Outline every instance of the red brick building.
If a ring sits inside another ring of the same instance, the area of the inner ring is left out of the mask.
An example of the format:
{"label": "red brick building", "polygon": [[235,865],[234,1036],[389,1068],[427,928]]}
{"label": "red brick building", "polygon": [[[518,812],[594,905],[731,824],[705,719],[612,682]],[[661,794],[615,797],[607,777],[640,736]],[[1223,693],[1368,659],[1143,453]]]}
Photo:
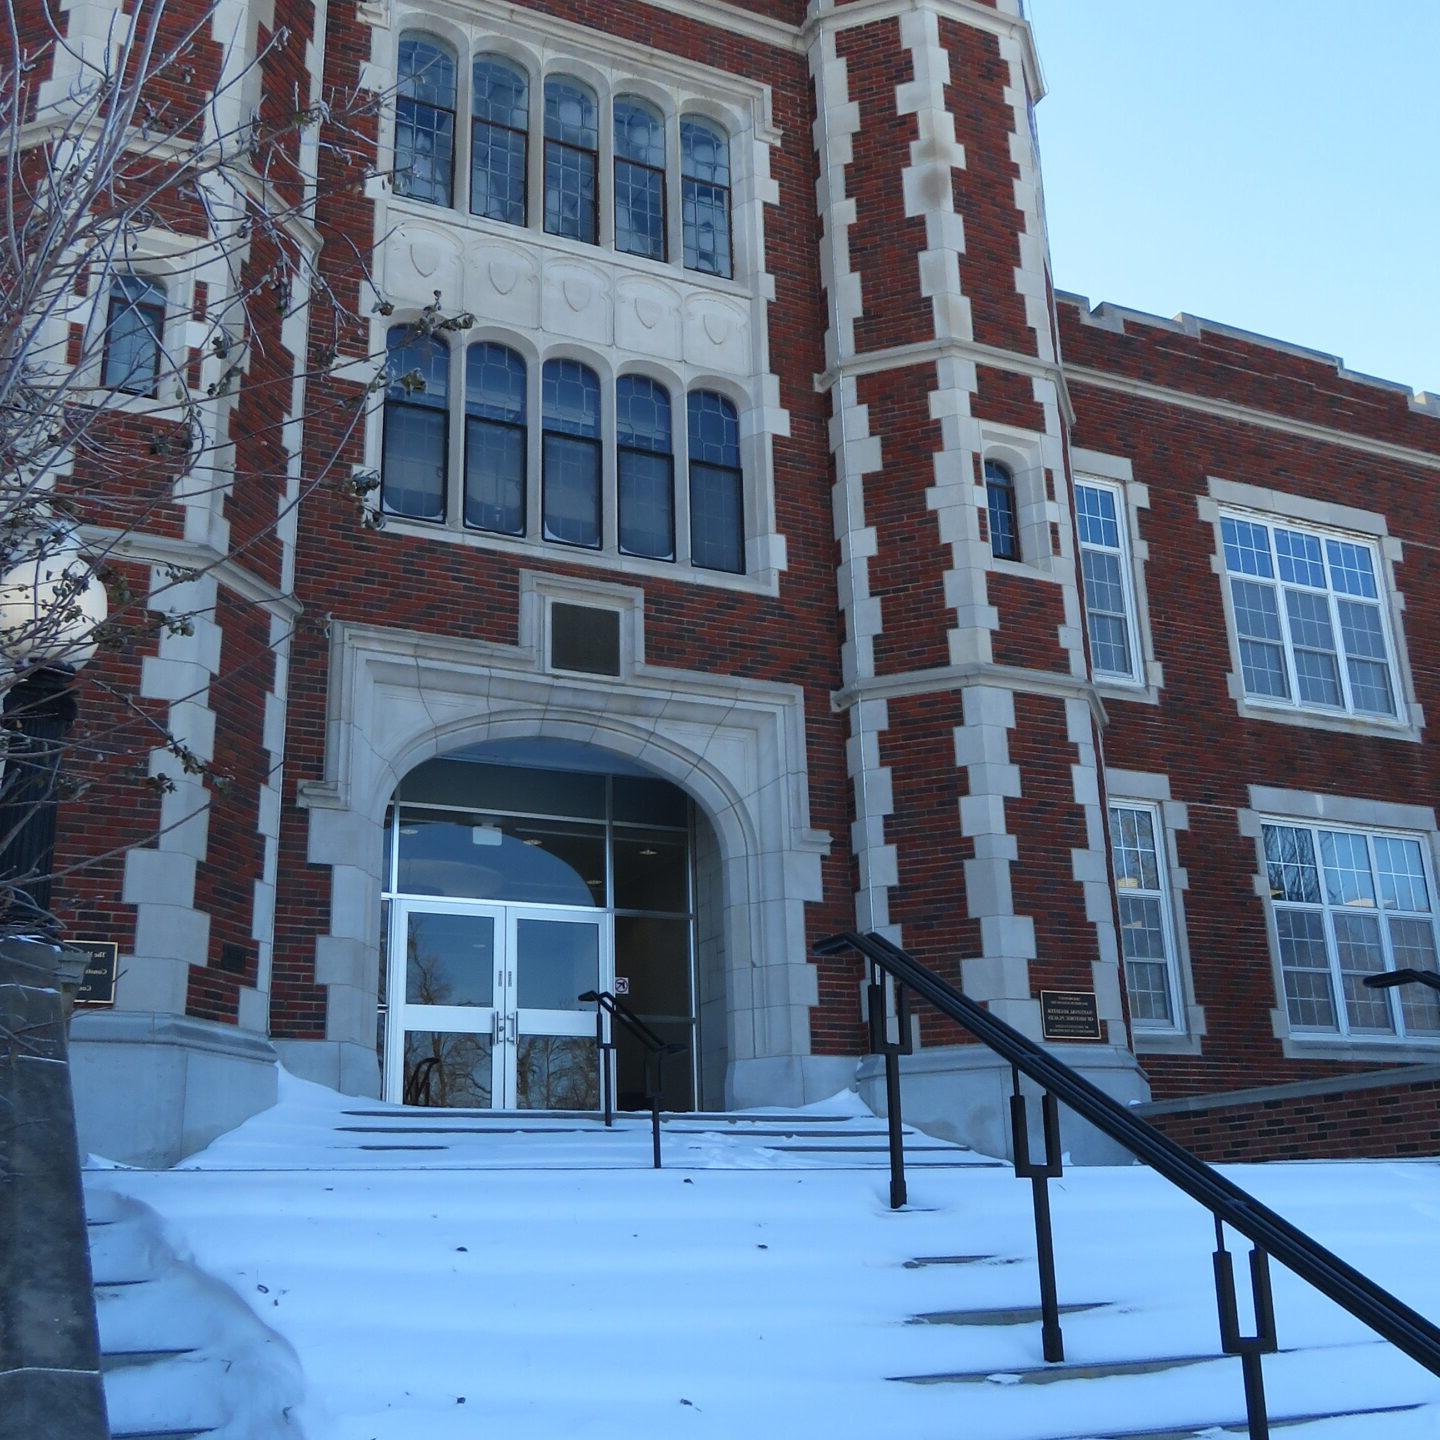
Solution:
{"label": "red brick building", "polygon": [[[1390,1153],[1433,1143],[1440,1012],[1425,992],[1363,990],[1364,972],[1435,964],[1437,829],[1425,717],[1435,710],[1431,480],[1440,464],[1440,400],[1346,371],[1338,360],[1208,322],[1137,315],[1053,292],[1033,117],[1042,82],[1019,0],[667,0],[631,5],[364,0],[315,9],[276,1],[304,45],[304,65],[264,83],[316,96],[399,87],[375,134],[372,179],[327,146],[316,152],[315,265],[371,321],[332,376],[286,391],[295,480],[287,498],[246,489],[179,504],[176,526],[130,544],[150,566],[264,534],[208,576],[214,620],[146,657],[136,687],[236,776],[218,797],[183,775],[124,861],[75,885],[71,927],[121,945],[116,1005],[75,1024],[88,1141],[152,1159],[193,1148],[273,1094],[273,1061],[347,1091],[421,1103],[589,1109],[599,1095],[588,989],[613,989],[685,1052],[666,1075],[673,1108],[804,1103],[853,1083],[863,1050],[857,967],[811,950],[838,929],[881,929],[1024,1032],[1042,1038],[1042,992],[1093,996],[1097,1038],[1055,1043],[1072,1064],[1211,1153]],[[909,1115],[995,1149],[1008,1074],[985,1052],[925,1019],[907,1073]],[[376,472],[378,529],[306,468],[339,444],[356,472]],[[390,390],[353,436],[336,425],[369,355],[388,353]],[[1271,1085],[1304,1098],[1305,1133],[1278,1138],[1255,1119]],[[304,369],[304,331],[278,334],[268,363]],[[638,1058],[620,1052],[621,1100],[639,1088]],[[245,414],[228,415],[243,473]],[[177,279],[170,309],[203,304]]]}

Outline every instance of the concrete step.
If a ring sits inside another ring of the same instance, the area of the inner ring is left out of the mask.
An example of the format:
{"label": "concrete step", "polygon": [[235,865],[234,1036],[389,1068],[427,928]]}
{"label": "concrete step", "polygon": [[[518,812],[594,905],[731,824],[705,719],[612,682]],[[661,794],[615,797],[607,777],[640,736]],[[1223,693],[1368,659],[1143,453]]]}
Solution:
{"label": "concrete step", "polygon": [[[1168,1426],[1157,1428],[1069,1432],[1062,1436],[1047,1436],[1043,1440],[1217,1440],[1224,1436],[1249,1436],[1247,1420],[1241,1419],[1199,1422],[1178,1427]],[[1426,1408],[1420,1405],[1406,1404],[1372,1409],[1316,1412],[1286,1415],[1270,1414],[1269,1423],[1271,1430],[1292,1428],[1330,1419],[1356,1419],[1410,1413]]]}
{"label": "concrete step", "polygon": [[986,1254],[964,1254],[943,1256],[919,1256],[903,1262],[903,1269],[917,1269],[939,1266],[991,1265],[995,1266],[1019,1264],[1022,1257],[998,1257]]}
{"label": "concrete step", "polygon": [[101,1352],[101,1374],[110,1374],[123,1370],[166,1363],[200,1353],[192,1348],[179,1349],[115,1350]]}
{"label": "concrete step", "polygon": [[186,1428],[187,1429],[145,1430],[111,1430],[111,1440],[203,1440],[203,1437],[214,1435],[216,1431],[208,1429],[201,1430]]}
{"label": "concrete step", "polygon": [[[1052,1365],[1020,1369],[999,1367],[984,1371],[959,1371],[888,1377],[901,1383],[932,1385],[939,1384],[967,1385],[987,1383],[1041,1385],[1076,1379],[1100,1379],[1122,1376],[1159,1373],[1229,1359],[1214,1353],[1145,1359],[1083,1363],[1058,1362]],[[992,1380],[996,1376],[1004,1376],[1003,1380]]]}
{"label": "concrete step", "polygon": [[[984,1309],[956,1310],[930,1312],[914,1316],[907,1323],[914,1325],[923,1324],[957,1326],[1011,1326],[1041,1322],[1043,1317],[1039,1305]],[[1063,1316],[1106,1308],[1106,1302],[1059,1304],[1059,1314]]]}

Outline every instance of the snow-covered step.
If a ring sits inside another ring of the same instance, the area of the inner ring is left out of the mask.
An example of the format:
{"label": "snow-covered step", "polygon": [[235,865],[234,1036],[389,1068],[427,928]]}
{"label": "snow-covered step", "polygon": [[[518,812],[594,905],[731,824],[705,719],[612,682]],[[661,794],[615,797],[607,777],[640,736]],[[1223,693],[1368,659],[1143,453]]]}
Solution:
{"label": "snow-covered step", "polygon": [[[1041,1307],[1024,1305],[983,1309],[963,1309],[928,1312],[914,1316],[908,1323],[959,1326],[1009,1326],[1040,1323],[1042,1316]],[[1106,1308],[1106,1302],[1062,1303],[1057,1307],[1061,1316],[1084,1313]]]}
{"label": "snow-covered step", "polygon": [[103,1376],[112,1435],[118,1440],[190,1440],[226,1427],[225,1434],[253,1440],[288,1440],[297,1434],[286,1413],[298,1389],[293,1354],[228,1287],[201,1272],[171,1244],[158,1217],[149,1207],[114,1192],[93,1174],[87,1177],[88,1225]]}
{"label": "snow-covered step", "polygon": [[[1214,1421],[1156,1428],[1069,1432],[1064,1435],[1039,1437],[1039,1440],[1218,1440],[1224,1436],[1249,1436],[1249,1425],[1244,1418],[1225,1421]],[[1272,1430],[1288,1429],[1328,1421],[1366,1420],[1417,1412],[1424,1407],[1413,1405],[1398,1405],[1354,1410],[1311,1412],[1286,1416],[1270,1415],[1268,1424]],[[1347,1432],[1347,1440],[1357,1432]]]}
{"label": "snow-covered step", "polygon": [[1016,1369],[994,1368],[983,1370],[957,1371],[891,1376],[897,1382],[917,1385],[994,1386],[1043,1385],[1080,1380],[1100,1380],[1126,1376],[1166,1373],[1198,1365],[1225,1361],[1227,1357],[1213,1353],[1182,1356],[1158,1357],[1073,1364],[1066,1362]]}

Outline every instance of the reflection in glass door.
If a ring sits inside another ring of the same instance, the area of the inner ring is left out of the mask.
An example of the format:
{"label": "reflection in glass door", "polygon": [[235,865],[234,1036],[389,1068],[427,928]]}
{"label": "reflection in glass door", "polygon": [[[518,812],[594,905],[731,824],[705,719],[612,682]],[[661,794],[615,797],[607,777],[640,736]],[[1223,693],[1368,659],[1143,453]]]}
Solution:
{"label": "reflection in glass door", "polygon": [[594,1042],[594,1006],[581,1004],[577,995],[600,987],[607,970],[600,919],[592,915],[448,901],[397,901],[393,907],[388,991],[392,998],[386,1058],[386,1099],[409,1104],[475,1108],[595,1109],[599,1102],[598,1059]]}

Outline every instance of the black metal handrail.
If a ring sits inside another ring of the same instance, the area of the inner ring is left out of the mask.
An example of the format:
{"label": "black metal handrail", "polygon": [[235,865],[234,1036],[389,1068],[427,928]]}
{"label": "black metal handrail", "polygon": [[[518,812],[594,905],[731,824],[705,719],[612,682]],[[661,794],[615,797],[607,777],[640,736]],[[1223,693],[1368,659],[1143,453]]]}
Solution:
{"label": "black metal handrail", "polygon": [[1408,984],[1417,984],[1440,991],[1440,974],[1411,968],[1404,968],[1391,971],[1382,972],[1366,976],[1362,982],[1367,988],[1386,989]]}
{"label": "black metal handrail", "polygon": [[[613,1022],[618,1020],[644,1047],[645,1097],[651,1112],[653,1168],[662,1169],[660,1130],[660,1094],[663,1088],[663,1063],[666,1056],[683,1053],[687,1047],[682,1044],[666,1041],[611,992],[591,990],[580,994],[577,998],[581,1003],[596,1003],[596,1045],[601,1061],[604,1124],[608,1128],[613,1125],[613,1080],[611,1056],[615,1048]],[[651,1072],[652,1060],[655,1064],[655,1074]]]}
{"label": "black metal handrail", "polygon": [[[882,935],[847,932],[824,940],[815,948],[821,955],[856,950],[871,964],[869,995],[872,1046],[886,1058],[892,1164],[892,1204],[904,1204],[903,1151],[899,1147],[899,1056],[909,1048],[907,991],[913,991],[1011,1064],[1014,1081],[1011,1115],[1016,1174],[1033,1182],[1042,1298],[1042,1336],[1046,1361],[1063,1359],[1049,1221],[1047,1182],[1062,1172],[1056,1099],[1210,1211],[1216,1224],[1215,1278],[1223,1352],[1242,1358],[1251,1440],[1268,1440],[1260,1356],[1277,1348],[1266,1258],[1271,1256],[1430,1371],[1440,1376],[1440,1329],[1240,1187],[1122,1105],[1055,1056],[964,995]],[[1226,1224],[1253,1242],[1250,1263],[1256,1334],[1240,1334],[1232,1262],[1223,1238]],[[1043,1088],[1044,1163],[1031,1162],[1021,1073]],[[887,1024],[884,976],[896,982],[898,1037],[891,1041]]]}

